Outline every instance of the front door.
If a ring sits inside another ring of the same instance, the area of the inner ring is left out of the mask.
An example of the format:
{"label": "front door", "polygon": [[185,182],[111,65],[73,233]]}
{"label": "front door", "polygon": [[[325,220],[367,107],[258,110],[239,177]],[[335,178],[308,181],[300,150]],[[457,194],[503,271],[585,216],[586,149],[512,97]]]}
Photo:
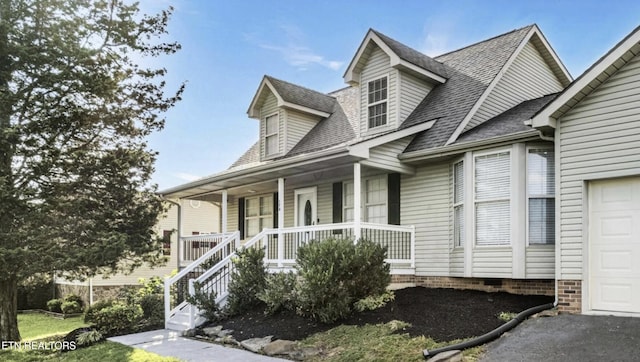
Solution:
{"label": "front door", "polygon": [[315,187],[301,189],[295,190],[295,208],[296,212],[295,217],[295,226],[309,226],[317,224],[317,188]]}
{"label": "front door", "polygon": [[[317,188],[315,187],[301,189],[295,190],[295,226],[310,226],[318,224],[317,215]],[[305,230],[296,233],[295,243],[296,243],[298,247],[303,243],[305,243],[315,238],[315,233],[311,230]],[[298,248],[294,247],[294,256]]]}

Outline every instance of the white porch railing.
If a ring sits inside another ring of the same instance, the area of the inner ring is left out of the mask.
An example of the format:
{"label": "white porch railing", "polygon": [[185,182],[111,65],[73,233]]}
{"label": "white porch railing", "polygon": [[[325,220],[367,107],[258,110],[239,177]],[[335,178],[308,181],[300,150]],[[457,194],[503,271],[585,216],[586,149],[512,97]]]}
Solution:
{"label": "white porch railing", "polygon": [[[188,328],[194,328],[198,311],[186,302],[186,296],[194,293],[194,284],[199,283],[205,293],[215,292],[217,296],[216,301],[221,302],[227,297],[229,285],[234,268],[232,260],[239,245],[239,232],[225,234],[214,248],[208,251],[190,265],[175,276],[165,281],[165,327],[169,328],[166,323],[178,313],[188,314],[188,320],[184,326]],[[244,244],[243,248],[256,247],[265,249],[265,264],[272,269],[280,269],[294,266],[298,248],[305,243],[314,240],[323,240],[331,237],[351,239],[355,241],[355,223],[347,223],[329,224],[278,229],[265,229]],[[415,230],[413,226],[403,226],[366,223],[360,223],[361,237],[388,247],[386,262],[390,264],[392,273],[412,273],[415,266]],[[199,237],[188,237],[189,241],[200,242]]]}
{"label": "white porch railing", "polygon": [[181,266],[185,266],[189,265],[222,242],[229,236],[233,234],[232,232],[226,233],[204,234],[180,238],[181,252],[181,259],[180,257]]}

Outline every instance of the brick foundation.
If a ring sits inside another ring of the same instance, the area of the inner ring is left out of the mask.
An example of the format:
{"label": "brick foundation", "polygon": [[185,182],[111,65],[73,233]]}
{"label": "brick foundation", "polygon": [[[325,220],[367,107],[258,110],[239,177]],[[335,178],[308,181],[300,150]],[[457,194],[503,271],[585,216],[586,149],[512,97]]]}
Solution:
{"label": "brick foundation", "polygon": [[558,280],[558,311],[566,313],[578,314],[582,312],[582,280]]}
{"label": "brick foundation", "polygon": [[411,284],[431,288],[467,289],[491,292],[506,292],[514,294],[527,295],[539,295],[554,296],[554,291],[555,285],[554,280],[520,279],[469,278],[447,277],[404,275],[392,275],[392,283],[405,284]]}

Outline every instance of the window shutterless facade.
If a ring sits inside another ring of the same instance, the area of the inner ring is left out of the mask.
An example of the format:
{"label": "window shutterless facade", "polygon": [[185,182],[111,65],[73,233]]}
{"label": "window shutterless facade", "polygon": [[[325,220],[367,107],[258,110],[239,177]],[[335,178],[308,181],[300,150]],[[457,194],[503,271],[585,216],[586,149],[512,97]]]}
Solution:
{"label": "window shutterless facade", "polygon": [[381,78],[368,82],[368,128],[373,128],[385,125],[387,124],[387,96],[388,91],[387,84],[388,81],[386,76]]}
{"label": "window shutterless facade", "polygon": [[554,152],[551,148],[535,147],[527,148],[527,189],[528,239],[529,245],[551,245],[555,244],[555,164]]}
{"label": "window shutterless facade", "polygon": [[511,232],[510,213],[511,182],[510,177],[510,155],[508,151],[474,156],[475,230],[475,244],[481,246],[488,245],[509,245]]}
{"label": "window shutterless facade", "polygon": [[269,157],[275,155],[279,153],[279,117],[278,113],[273,115],[269,116],[265,119],[265,140],[264,138],[265,146],[265,156]]}

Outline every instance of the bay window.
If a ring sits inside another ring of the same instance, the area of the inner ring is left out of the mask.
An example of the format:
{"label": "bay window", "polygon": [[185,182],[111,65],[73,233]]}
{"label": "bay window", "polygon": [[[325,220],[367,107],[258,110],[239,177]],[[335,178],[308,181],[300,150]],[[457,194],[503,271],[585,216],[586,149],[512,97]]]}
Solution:
{"label": "bay window", "polygon": [[511,232],[510,217],[510,198],[511,194],[510,179],[510,153],[506,151],[497,153],[475,156],[475,178],[474,183],[475,205],[475,220],[476,244],[481,246],[488,245],[509,245]]}
{"label": "bay window", "polygon": [[548,148],[529,148],[527,154],[527,190],[528,212],[528,240],[530,245],[550,245],[555,244],[555,163],[553,150]]}

